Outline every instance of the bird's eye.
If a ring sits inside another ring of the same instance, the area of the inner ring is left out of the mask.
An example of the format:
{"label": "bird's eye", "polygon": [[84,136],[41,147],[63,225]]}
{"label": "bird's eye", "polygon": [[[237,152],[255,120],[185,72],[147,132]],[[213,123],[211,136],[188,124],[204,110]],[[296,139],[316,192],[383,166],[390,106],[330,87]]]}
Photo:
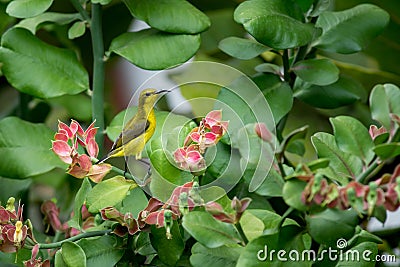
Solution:
{"label": "bird's eye", "polygon": [[148,92],[144,95],[149,96],[152,94],[149,92]]}

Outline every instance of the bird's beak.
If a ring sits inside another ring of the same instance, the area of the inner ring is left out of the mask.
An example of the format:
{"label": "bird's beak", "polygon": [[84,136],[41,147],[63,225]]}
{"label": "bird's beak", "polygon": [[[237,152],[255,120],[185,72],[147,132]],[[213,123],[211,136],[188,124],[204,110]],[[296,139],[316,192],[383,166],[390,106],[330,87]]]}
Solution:
{"label": "bird's beak", "polygon": [[172,92],[169,90],[159,90],[154,93],[154,94],[158,94]]}

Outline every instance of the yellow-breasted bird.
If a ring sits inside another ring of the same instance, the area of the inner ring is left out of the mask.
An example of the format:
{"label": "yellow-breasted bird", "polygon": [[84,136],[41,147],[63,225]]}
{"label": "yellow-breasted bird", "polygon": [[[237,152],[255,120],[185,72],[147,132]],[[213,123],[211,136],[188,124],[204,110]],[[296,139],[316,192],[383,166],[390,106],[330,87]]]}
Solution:
{"label": "yellow-breasted bird", "polygon": [[154,133],[156,125],[156,120],[153,108],[159,93],[170,92],[167,90],[161,90],[157,91],[154,89],[145,89],[140,94],[137,112],[127,123],[118,137],[115,141],[109,153],[96,163],[100,163],[112,157],[118,157],[135,155],[136,159],[141,159],[141,154],[146,144]]}

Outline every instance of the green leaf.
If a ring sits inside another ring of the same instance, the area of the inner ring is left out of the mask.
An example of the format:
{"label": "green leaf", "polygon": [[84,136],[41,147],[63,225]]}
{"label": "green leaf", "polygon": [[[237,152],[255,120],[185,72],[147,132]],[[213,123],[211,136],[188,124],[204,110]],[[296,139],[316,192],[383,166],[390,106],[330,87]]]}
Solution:
{"label": "green leaf", "polygon": [[331,84],[323,86],[314,85],[305,82],[299,79],[296,79],[295,90],[294,96],[304,102],[314,107],[321,108],[331,109],[336,108],[354,103],[356,101],[361,99],[361,95],[364,93],[364,89],[361,84],[350,78],[342,76],[337,81]]}
{"label": "green leaf", "polygon": [[304,18],[300,9],[293,1],[287,0],[280,1],[268,0],[251,0],[242,3],[235,9],[234,16],[235,21],[242,24],[246,30],[258,41],[270,47],[277,49],[283,49],[292,48],[305,45],[313,40],[314,36],[319,34],[319,30],[315,28],[312,24],[308,24],[301,22]]}
{"label": "green leaf", "polygon": [[276,124],[291,110],[293,103],[293,95],[292,91],[290,87],[287,83],[281,81],[277,75],[270,74],[257,75],[252,79],[262,91],[268,103],[272,113],[274,120]]}
{"label": "green leaf", "polygon": [[21,18],[25,18],[37,16],[45,11],[52,5],[53,1],[54,0],[12,0],[8,5],[6,11],[9,15],[14,17]]}
{"label": "green leaf", "polygon": [[55,168],[56,167],[65,168],[65,164],[50,150],[51,146],[51,139],[53,139],[54,132],[43,124],[35,124],[27,122],[15,117],[7,117],[0,121],[0,154],[2,155],[2,159],[0,162],[0,176],[11,178],[26,178],[47,172]]}
{"label": "green leaf", "polygon": [[75,197],[74,208],[74,216],[68,221],[68,225],[79,230],[81,230],[82,222],[82,207],[86,200],[86,197],[90,191],[91,191],[92,187],[88,179],[89,178],[84,178],[80,188],[77,193]]}
{"label": "green leaf", "polygon": [[212,217],[209,213],[205,212],[197,211],[192,211],[183,217],[183,222],[182,224],[186,231],[191,235],[199,242],[203,245],[209,248],[214,248],[219,247],[223,245],[232,245],[240,242],[241,240],[239,235],[237,231],[233,225],[226,223],[218,221]]}
{"label": "green leaf", "polygon": [[78,245],[72,242],[66,241],[68,242],[63,242],[61,247],[62,255],[64,261],[68,267],[86,267],[86,256],[82,248]]}
{"label": "green leaf", "polygon": [[20,21],[15,27],[19,27],[27,29],[34,34],[35,34],[42,24],[47,22],[51,22],[55,23],[59,25],[65,25],[70,23],[81,18],[80,14],[78,13],[61,13],[51,12],[47,12],[31,18],[28,18]]}
{"label": "green leaf", "polygon": [[326,246],[336,247],[337,240],[341,238],[348,239],[353,236],[355,232],[355,228],[358,224],[358,217],[357,213],[353,210],[346,210],[326,209],[325,211],[315,214],[306,216],[307,226],[309,233],[314,240],[321,244],[328,245]]}
{"label": "green leaf", "polygon": [[400,144],[398,141],[397,143],[381,144],[374,147],[373,150],[379,157],[382,160],[386,160],[391,158],[395,158],[396,156],[400,155]]}
{"label": "green leaf", "polygon": [[356,119],[352,117],[346,116],[339,116],[334,118],[330,118],[330,121],[333,127],[335,139],[338,146],[341,150],[347,153],[357,156],[363,160],[366,166],[373,159],[374,155],[372,149],[374,146],[372,139],[369,134],[368,130],[361,122]]}
{"label": "green leaf", "polygon": [[[254,191],[258,194],[262,196],[266,196],[273,197],[282,196],[282,192],[284,183],[282,176],[275,170],[272,167],[267,174],[265,178],[258,188]],[[262,162],[259,163],[263,164]]]}
{"label": "green leaf", "polygon": [[[280,232],[272,235],[265,235],[258,238],[254,239],[247,244],[244,250],[240,255],[236,267],[251,267],[274,266],[294,266],[294,262],[290,259],[296,254],[290,252],[295,249],[301,256],[301,252],[310,247],[304,243],[302,232],[302,228],[294,225],[289,225],[281,228]],[[296,261],[295,265],[298,266],[311,266],[313,262],[306,261],[307,257],[304,261]],[[284,254],[280,253],[282,250]]]}
{"label": "green leaf", "polygon": [[152,235],[151,240],[152,240],[152,244],[157,251],[159,257],[161,261],[169,266],[175,266],[177,262],[181,256],[185,247],[185,244],[183,240],[180,231],[179,226],[175,221],[171,229],[172,239],[167,239],[166,235],[166,231],[165,227],[157,228],[153,225],[151,231]]}
{"label": "green leaf", "polygon": [[307,60],[303,60],[298,62],[293,66],[292,70],[304,81],[313,84],[322,86],[331,84],[335,82],[339,79],[339,70],[336,66],[331,60],[327,59],[309,59]]}
{"label": "green leaf", "polygon": [[258,72],[271,73],[280,76],[282,76],[281,69],[281,67],[275,64],[269,63],[263,63],[261,64],[256,66],[255,69]]}
{"label": "green leaf", "polygon": [[396,85],[392,84],[379,84],[374,87],[371,92],[369,101],[370,101],[371,114],[373,119],[381,123],[387,130],[391,129],[391,121],[390,114],[392,113],[400,116],[400,89]]}
{"label": "green leaf", "polygon": [[327,11],[322,13],[319,17],[316,23],[316,27],[322,27],[323,33],[315,43],[316,47],[327,51],[345,54],[354,53],[360,51],[366,47],[370,41],[380,34],[388,24],[390,16],[387,12],[376,6],[369,4],[362,4],[343,11],[335,12]]}
{"label": "green leaf", "polygon": [[109,235],[103,235],[105,236],[90,238],[85,238],[78,241],[77,243],[84,251],[86,256],[87,262],[86,261],[87,267],[111,266],[115,266],[122,257],[125,251],[117,242],[117,237]]}
{"label": "green leaf", "polygon": [[123,213],[131,212],[136,219],[140,211],[144,210],[148,203],[148,200],[144,192],[140,187],[136,187],[128,192],[126,197],[124,198],[122,202],[122,206],[120,211]]}
{"label": "green leaf", "polygon": [[168,68],[185,62],[191,58],[196,53],[200,46],[200,35],[176,34],[171,34],[151,29],[148,29],[137,32],[130,32],[124,33],[113,40],[109,49],[110,52],[113,52],[125,58],[132,63],[144,69],[155,70]]}
{"label": "green leaf", "polygon": [[190,257],[190,262],[193,267],[205,267],[203,266],[212,267],[218,267],[222,266],[227,267],[235,267],[240,254],[244,248],[240,247],[231,247],[223,246],[215,248],[208,248],[197,242],[193,246],[191,250],[192,253]]}
{"label": "green leaf", "polygon": [[88,211],[92,213],[97,213],[101,209],[110,206],[114,206],[123,200],[127,196],[128,191],[136,187],[137,185],[134,181],[130,180],[126,180],[123,176],[115,176],[115,177],[105,180],[99,183],[95,186],[93,188],[87,196]]}
{"label": "green leaf", "polygon": [[64,108],[66,113],[68,113],[70,117],[74,118],[80,121],[92,121],[92,113],[91,98],[86,94],[82,93],[75,95],[65,95],[49,99],[46,102],[50,104],[54,108],[61,109],[59,108]]}
{"label": "green leaf", "polygon": [[351,154],[341,151],[337,145],[334,136],[330,134],[322,132],[314,134],[311,138],[312,143],[316,151],[319,158],[325,158],[329,159],[329,165],[334,171],[337,180],[341,181],[345,181],[348,179],[343,179],[343,177],[349,177],[354,179],[361,173],[362,169],[362,163],[361,159]]}
{"label": "green leaf", "polygon": [[83,21],[77,21],[69,28],[68,33],[68,38],[70,39],[74,39],[79,37],[83,35],[85,35],[84,34],[86,30],[86,23]]}
{"label": "green leaf", "polygon": [[258,56],[269,49],[269,48],[253,40],[236,37],[229,37],[220,41],[218,47],[224,52],[233,57],[240,59],[247,60]]}
{"label": "green leaf", "polygon": [[187,1],[183,0],[123,0],[134,17],[144,21],[152,27],[159,30],[172,33],[196,34],[205,31],[211,25],[209,18],[203,13]]}
{"label": "green leaf", "polygon": [[58,96],[65,94],[75,94],[89,89],[89,81],[87,72],[84,68],[78,61],[74,53],[70,51],[49,45],[40,40],[25,29],[19,28],[12,28],[2,36],[0,51],[0,60],[3,63],[2,70],[8,81],[17,89],[22,92],[41,98],[48,98]]}
{"label": "green leaf", "polygon": [[283,187],[283,198],[286,204],[298,210],[303,211],[307,210],[308,206],[305,205],[301,199],[302,193],[306,185],[306,182],[294,178],[286,181]]}
{"label": "green leaf", "polygon": [[55,259],[54,261],[55,267],[67,267],[67,265],[63,259],[62,252],[62,250],[58,250],[55,255]]}

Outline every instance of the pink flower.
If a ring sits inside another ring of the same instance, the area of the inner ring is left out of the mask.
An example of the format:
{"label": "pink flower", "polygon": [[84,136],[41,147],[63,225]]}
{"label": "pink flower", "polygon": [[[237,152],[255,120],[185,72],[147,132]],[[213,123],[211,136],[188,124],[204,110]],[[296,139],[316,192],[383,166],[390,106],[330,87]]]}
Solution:
{"label": "pink flower", "polygon": [[255,131],[259,138],[260,137],[263,141],[270,142],[271,142],[273,138],[273,136],[271,132],[269,131],[264,123],[257,123],[255,126]]}
{"label": "pink flower", "polygon": [[39,256],[39,258],[36,258],[39,250],[39,245],[37,244],[33,247],[32,251],[32,255],[30,260],[29,261],[25,261],[23,262],[24,266],[29,267],[50,267],[50,261],[48,260],[46,260],[42,262],[42,260]]}
{"label": "pink flower", "polygon": [[222,117],[222,110],[215,110],[210,112],[206,115],[204,119],[204,123],[205,127],[211,130],[212,132],[221,136],[224,135],[227,130],[229,122],[227,121],[221,121]]}
{"label": "pink flower", "polygon": [[119,223],[116,228],[112,231],[116,234],[122,237],[128,233],[132,235],[139,231],[139,225],[137,220],[133,218],[132,214],[129,212],[125,214],[123,214],[113,207],[106,207],[101,210],[101,215],[104,221],[105,220],[115,221]]}
{"label": "pink flower", "polygon": [[174,153],[174,158],[176,163],[178,163],[179,167],[185,170],[194,171],[198,171],[205,168],[205,161],[203,157],[198,150],[198,146],[193,144],[185,148],[178,148]]}

